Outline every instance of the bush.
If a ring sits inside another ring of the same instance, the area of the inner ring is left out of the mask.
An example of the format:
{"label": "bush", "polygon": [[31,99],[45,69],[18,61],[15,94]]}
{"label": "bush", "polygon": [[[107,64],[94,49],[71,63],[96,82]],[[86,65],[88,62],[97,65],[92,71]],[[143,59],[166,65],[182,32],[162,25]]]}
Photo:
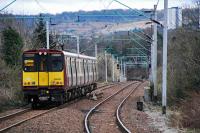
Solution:
{"label": "bush", "polygon": [[179,99],[183,99],[187,97],[187,92],[189,92],[195,90],[199,90],[200,86],[200,46],[199,48],[200,40],[200,33],[198,32],[181,29],[171,32],[170,35],[169,50],[168,59],[168,90],[169,88],[168,95],[172,98],[168,100],[174,100],[173,97]]}
{"label": "bush", "polygon": [[[168,65],[168,101],[168,105],[174,105],[171,107],[175,107],[175,113],[172,116],[171,120],[173,125],[182,128],[200,128],[200,118],[199,120],[200,104],[199,96],[200,88],[200,46],[199,48],[200,40],[200,32],[182,29],[177,29],[179,30],[170,31],[169,38],[169,42]],[[158,80],[160,84],[162,79],[159,74],[160,79]],[[158,74],[162,73],[160,68],[159,68]],[[176,113],[177,109],[179,113]]]}
{"label": "bush", "polygon": [[10,106],[21,104],[22,102],[23,97],[20,84],[21,79],[21,75],[20,72],[21,68],[17,67],[11,67],[13,68],[8,67],[4,61],[0,58],[0,92],[0,111]]}
{"label": "bush", "polygon": [[15,32],[17,31],[11,28],[8,28],[3,31],[3,58],[7,64],[11,66],[15,66],[21,64],[20,61],[21,63],[20,59],[22,51],[23,46],[23,42],[21,37],[20,36],[18,32]]}

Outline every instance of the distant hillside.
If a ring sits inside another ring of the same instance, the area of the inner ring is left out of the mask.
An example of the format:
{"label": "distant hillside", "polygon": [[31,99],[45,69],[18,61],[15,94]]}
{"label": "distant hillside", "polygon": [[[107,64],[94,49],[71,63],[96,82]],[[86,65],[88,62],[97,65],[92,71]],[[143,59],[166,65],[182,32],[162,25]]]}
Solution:
{"label": "distant hillside", "polygon": [[[51,15],[55,21],[59,23],[60,22],[64,22],[68,21],[72,22],[83,22],[87,21],[98,22],[121,22],[134,21],[146,19],[144,16],[141,16],[139,15],[135,12],[131,10],[128,10],[116,9],[114,10],[110,10],[94,11],[85,12],[87,11],[72,12],[65,12],[61,14],[53,15]],[[149,15],[148,13],[147,15]]]}
{"label": "distant hillside", "polygon": [[[114,10],[91,11],[87,11],[69,12],[62,12],[64,13],[54,15],[50,14],[42,14],[42,15],[47,17],[51,17],[53,23],[58,23],[75,22],[114,22],[118,23],[125,22],[143,20],[148,19],[145,17],[140,15],[132,10],[112,9]],[[31,16],[25,16],[28,17],[37,17],[35,16],[29,15]],[[150,17],[150,14],[144,14],[149,17]],[[143,13],[143,10],[139,10],[139,12]],[[24,16],[17,15],[17,17],[22,17]]]}

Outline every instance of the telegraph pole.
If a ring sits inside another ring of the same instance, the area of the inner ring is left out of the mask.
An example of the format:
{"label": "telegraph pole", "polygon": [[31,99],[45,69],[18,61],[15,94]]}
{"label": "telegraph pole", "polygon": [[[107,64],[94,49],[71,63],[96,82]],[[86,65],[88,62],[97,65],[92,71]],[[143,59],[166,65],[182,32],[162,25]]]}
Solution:
{"label": "telegraph pole", "polygon": [[105,50],[105,74],[106,82],[108,82],[107,77],[107,52]]}
{"label": "telegraph pole", "polygon": [[97,60],[97,53],[98,55],[97,50],[97,44],[95,44],[95,56]]}
{"label": "telegraph pole", "polygon": [[[120,78],[119,75],[119,73],[118,68],[117,69],[117,73],[116,80],[118,82]],[[117,57],[117,68],[118,67],[119,63],[119,58]]]}
{"label": "telegraph pole", "polygon": [[49,21],[47,19],[46,24],[46,37],[47,49],[49,49]]}
{"label": "telegraph pole", "polygon": [[112,75],[113,83],[115,81],[114,70],[114,66],[115,60],[114,59],[114,55],[112,55],[112,63],[113,61],[112,66],[113,72],[112,70]]}
{"label": "telegraph pole", "polygon": [[79,44],[80,46],[80,40],[79,36],[76,36],[77,42],[77,52],[78,56],[80,53],[80,49]]}
{"label": "telegraph pole", "polygon": [[200,28],[200,1],[196,4],[198,4],[199,12],[199,30]]}
{"label": "telegraph pole", "polygon": [[167,41],[168,37],[168,0],[164,0],[164,23],[163,38],[163,67],[162,82],[162,113],[165,114],[166,114],[167,96],[167,93],[166,95],[167,91],[167,51],[168,39]]}
{"label": "telegraph pole", "polygon": [[123,73],[124,77],[123,75],[125,81],[126,75],[126,65],[124,60],[124,72]]}
{"label": "telegraph pole", "polygon": [[[153,62],[152,66],[153,72],[152,76],[153,78],[153,82],[154,86],[153,84],[154,92],[154,100],[157,101],[157,25],[155,22],[154,24],[153,28],[154,26],[153,39],[153,52],[152,50],[153,54]],[[154,5],[154,20],[158,21],[157,20],[157,15],[156,8],[157,10],[157,5]]]}
{"label": "telegraph pole", "polygon": [[124,80],[123,79],[123,62],[121,57],[121,63],[120,76],[120,81]]}
{"label": "telegraph pole", "polygon": [[151,43],[151,59],[150,57],[151,61],[151,67],[150,78],[151,86],[154,82],[153,81],[153,43]]}
{"label": "telegraph pole", "polygon": [[95,42],[95,51],[96,63],[96,78],[98,81],[98,55],[97,44]]}

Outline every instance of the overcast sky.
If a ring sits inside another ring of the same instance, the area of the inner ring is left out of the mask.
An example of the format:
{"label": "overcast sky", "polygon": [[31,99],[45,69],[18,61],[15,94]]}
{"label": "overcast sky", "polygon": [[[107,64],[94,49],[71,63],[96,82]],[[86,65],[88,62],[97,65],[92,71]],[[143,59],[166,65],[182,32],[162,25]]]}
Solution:
{"label": "overcast sky", "polygon": [[[11,5],[5,10],[4,11],[15,14],[31,14],[46,13],[50,13],[54,14],[63,12],[64,11],[77,11],[81,10],[90,11],[94,10],[111,9],[128,9],[118,3],[117,3],[112,0],[17,0],[16,2]],[[146,8],[150,9],[154,7],[152,6],[157,3],[158,0],[117,0],[133,8],[141,9],[142,8]],[[181,7],[183,6],[191,0],[169,0],[169,7],[173,7],[177,6]],[[0,9],[1,9],[8,4],[14,0],[0,0]],[[164,4],[164,0],[160,0],[159,6],[158,7],[159,9],[163,9]]]}

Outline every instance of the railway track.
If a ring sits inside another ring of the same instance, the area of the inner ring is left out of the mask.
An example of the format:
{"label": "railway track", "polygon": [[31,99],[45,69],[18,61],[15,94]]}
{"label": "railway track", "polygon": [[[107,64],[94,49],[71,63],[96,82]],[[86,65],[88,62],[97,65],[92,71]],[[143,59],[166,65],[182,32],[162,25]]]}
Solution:
{"label": "railway track", "polygon": [[108,85],[102,86],[104,87],[99,87],[98,89],[104,90],[114,87],[118,85],[122,85],[126,83],[122,82],[119,82],[117,83],[112,83]]}
{"label": "railway track", "polygon": [[24,112],[22,111],[21,113],[17,113],[17,116],[16,113],[12,115],[9,116],[9,120],[7,116],[6,119],[0,122],[0,132],[4,132],[23,123],[30,120],[43,115],[48,113],[57,109],[57,107],[52,108],[47,110],[34,110],[28,109]]}
{"label": "railway track", "polygon": [[138,88],[144,83],[142,82],[136,86],[127,96],[127,97],[124,98],[117,108],[116,113],[117,122],[119,126],[123,132],[131,133],[131,132],[125,125],[122,121],[122,119],[120,117],[120,111],[123,105],[127,100],[137,89]]}
{"label": "railway track", "polygon": [[0,118],[0,122],[4,120],[6,120],[17,115],[19,115],[31,110],[30,108],[25,108],[27,109],[23,109],[10,114],[4,115],[6,116],[1,116]]}
{"label": "railway track", "polygon": [[[0,117],[0,132],[5,132],[14,127],[18,126],[23,123],[25,123],[25,122],[41,116],[45,114],[49,113],[55,110],[64,108],[74,103],[75,102],[77,102],[82,99],[80,98],[78,98],[74,100],[66,103],[66,104],[61,105],[57,107],[52,108],[47,110],[33,110],[30,108],[23,109],[19,111],[9,114]],[[98,87],[98,89],[102,89],[102,90],[114,87],[115,86],[120,84],[118,83],[116,84],[112,83],[110,84],[109,84]]]}
{"label": "railway track", "polygon": [[[108,97],[99,103],[89,110],[89,111],[86,115],[84,121],[84,126],[87,133],[91,133],[92,131],[91,130],[91,126],[89,125],[91,125],[89,121],[89,119],[96,110],[97,112],[97,108],[98,108],[102,105],[111,100],[112,98],[120,93],[121,95],[120,91],[121,92],[128,88],[132,85],[140,82],[134,82],[132,83],[131,83],[127,85],[113,94]],[[134,91],[135,89],[136,88],[133,89]],[[132,89],[131,91],[133,93]],[[130,93],[131,92],[128,93],[129,95]]]}

